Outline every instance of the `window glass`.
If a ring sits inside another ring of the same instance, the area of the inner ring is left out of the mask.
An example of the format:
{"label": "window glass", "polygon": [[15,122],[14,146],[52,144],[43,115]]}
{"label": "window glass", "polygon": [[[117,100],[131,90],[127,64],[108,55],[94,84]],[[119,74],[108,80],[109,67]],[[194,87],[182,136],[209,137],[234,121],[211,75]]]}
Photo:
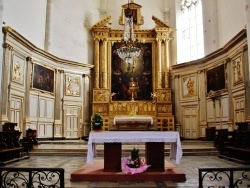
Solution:
{"label": "window glass", "polygon": [[180,35],[181,37],[177,39],[180,40],[178,43],[179,44],[178,49],[178,63],[181,63],[190,61],[204,57],[204,45],[203,28],[202,9],[202,5],[201,0],[182,0],[181,3],[181,25],[180,29],[182,34]]}

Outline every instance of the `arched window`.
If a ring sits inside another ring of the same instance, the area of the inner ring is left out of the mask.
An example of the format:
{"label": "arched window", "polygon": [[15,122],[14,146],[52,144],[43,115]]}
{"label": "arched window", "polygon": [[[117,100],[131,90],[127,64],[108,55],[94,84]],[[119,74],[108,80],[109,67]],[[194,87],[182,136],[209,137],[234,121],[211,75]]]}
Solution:
{"label": "arched window", "polygon": [[181,22],[179,26],[180,32],[179,31],[178,42],[178,63],[182,63],[185,62],[190,61],[204,57],[204,47],[203,26],[202,5],[201,0],[181,0]]}

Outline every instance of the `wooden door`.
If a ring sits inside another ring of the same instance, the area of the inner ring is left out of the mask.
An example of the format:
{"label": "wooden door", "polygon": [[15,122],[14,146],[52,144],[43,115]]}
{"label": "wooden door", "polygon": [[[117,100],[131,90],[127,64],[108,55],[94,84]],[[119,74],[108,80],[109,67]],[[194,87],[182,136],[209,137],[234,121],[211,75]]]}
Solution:
{"label": "wooden door", "polygon": [[10,122],[13,123],[17,123],[17,127],[16,125],[15,129],[20,131],[20,132],[24,131],[22,130],[23,126],[22,123],[22,119],[23,115],[22,117],[23,100],[21,97],[11,96],[10,105]]}
{"label": "wooden door", "polygon": [[198,112],[197,107],[196,107],[190,106],[192,107],[184,107],[183,110],[183,120],[184,134],[185,138],[192,139],[197,139],[198,137]]}
{"label": "wooden door", "polygon": [[64,131],[66,139],[67,138],[78,138],[80,136],[79,133],[79,129],[80,121],[79,123],[80,115],[80,107],[76,106],[68,106],[66,107],[65,108],[65,131]]}

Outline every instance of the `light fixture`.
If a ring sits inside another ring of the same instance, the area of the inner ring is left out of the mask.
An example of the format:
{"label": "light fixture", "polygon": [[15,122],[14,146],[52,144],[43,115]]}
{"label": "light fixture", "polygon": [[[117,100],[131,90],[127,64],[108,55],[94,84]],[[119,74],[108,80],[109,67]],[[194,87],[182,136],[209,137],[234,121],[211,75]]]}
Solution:
{"label": "light fixture", "polygon": [[130,4],[128,0],[128,7],[124,10],[125,14],[125,26],[124,30],[123,39],[119,42],[117,44],[117,51],[120,58],[124,60],[128,63],[132,63],[134,58],[135,58],[139,57],[141,50],[141,43],[137,40],[139,39],[135,39],[135,37],[133,25],[133,10],[129,8],[129,6]]}

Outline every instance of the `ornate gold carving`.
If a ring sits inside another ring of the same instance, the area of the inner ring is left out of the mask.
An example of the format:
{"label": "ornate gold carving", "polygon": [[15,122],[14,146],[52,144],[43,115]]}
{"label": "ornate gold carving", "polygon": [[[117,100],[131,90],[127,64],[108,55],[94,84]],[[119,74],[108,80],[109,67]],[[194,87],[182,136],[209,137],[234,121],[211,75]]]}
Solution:
{"label": "ornate gold carving", "polygon": [[190,76],[192,77],[186,77],[182,78],[182,82],[183,94],[184,97],[189,97],[197,95],[196,90],[196,81],[194,76]]}
{"label": "ornate gold carving", "polygon": [[3,33],[6,34],[8,32],[13,31],[13,30],[10,26],[6,26],[2,28]]}
{"label": "ornate gold carving", "polygon": [[13,47],[9,44],[8,43],[4,43],[3,46],[4,48],[8,48],[9,50],[13,50]]}
{"label": "ornate gold carving", "polygon": [[234,84],[237,84],[242,82],[243,81],[242,68],[242,58],[243,57],[240,56],[236,57],[233,61],[233,74],[234,72],[233,76],[234,80]]}
{"label": "ornate gold carving", "polygon": [[93,90],[93,101],[96,102],[109,102],[110,92],[108,90],[104,90],[98,89],[100,90]]}
{"label": "ornate gold carving", "polygon": [[135,114],[140,115],[148,115],[155,116],[156,114],[156,104],[151,102],[141,102],[137,101],[129,102],[124,102],[120,101],[122,102],[113,102],[109,103],[109,111],[110,115],[130,115],[133,110],[134,115]]}
{"label": "ornate gold carving", "polygon": [[21,66],[19,62],[16,62],[13,68],[13,72],[12,79],[15,81],[21,81]]}
{"label": "ornate gold carving", "polygon": [[79,79],[82,79],[78,76],[79,77],[69,76],[68,76],[66,80],[66,95],[68,95],[79,96],[80,94],[80,86],[81,80]]}
{"label": "ornate gold carving", "polygon": [[92,29],[97,28],[99,28],[106,27],[106,26],[109,22],[111,20],[111,16],[110,15],[108,16],[94,25],[92,28]]}
{"label": "ornate gold carving", "polygon": [[157,102],[171,102],[171,90],[157,90]]}
{"label": "ornate gold carving", "polygon": [[[107,25],[111,17],[108,17],[94,25],[91,29],[93,31],[95,44],[95,51],[94,64],[95,68],[93,72],[94,80],[93,98],[92,105],[92,113],[101,113],[103,117],[107,117],[107,130],[111,127],[112,117],[119,115],[143,115],[152,116],[155,122],[164,115],[164,121],[159,122],[154,124],[155,127],[161,126],[161,130],[165,130],[165,120],[174,127],[174,119],[172,115],[172,107],[171,90],[169,84],[169,72],[164,67],[168,54],[166,51],[170,49],[165,47],[170,39],[169,35],[172,29],[162,21],[153,16],[152,18],[156,24],[155,28],[148,30],[138,29],[139,25],[143,23],[143,18],[140,12],[141,6],[133,3],[130,8],[134,10],[137,15],[134,25],[134,32],[139,41],[147,43],[151,43],[153,52],[152,55],[152,87],[151,96],[152,100],[138,100],[136,97],[136,86],[129,85],[129,77],[126,81],[128,82],[127,90],[131,93],[132,90],[134,101],[128,100],[116,100],[112,101],[112,97],[116,93],[111,93],[114,83],[112,80],[113,69],[112,64],[112,44],[122,39],[124,30],[112,29],[107,26]],[[127,8],[127,4],[122,7],[122,14],[119,20],[119,24],[123,24],[124,14],[124,9]],[[132,65],[130,70],[125,68],[124,71],[133,73]],[[103,47],[105,40],[108,41],[107,46]],[[129,67],[126,63],[125,67]],[[135,61],[136,63],[141,61]]]}
{"label": "ornate gold carving", "polygon": [[160,113],[172,113],[172,105],[170,104],[159,104],[157,107],[157,112]]}
{"label": "ornate gold carving", "polygon": [[26,56],[26,61],[29,62],[33,63],[33,61],[34,61],[32,57],[28,56],[27,58]]}
{"label": "ornate gold carving", "polygon": [[93,106],[94,112],[102,114],[107,113],[108,113],[108,108],[107,104],[94,104]]}
{"label": "ornate gold carving", "polygon": [[158,27],[169,28],[172,32],[172,29],[161,20],[158,18],[154,16],[152,16],[152,18],[157,26]]}
{"label": "ornate gold carving", "polygon": [[[144,24],[144,18],[141,14],[141,8],[142,6],[137,4],[133,2],[129,4],[129,8],[132,10],[133,16],[133,24],[136,30],[139,27],[137,26]],[[124,11],[124,10],[128,8],[128,4],[124,4],[126,5],[122,5],[121,17],[120,15],[119,19],[119,23],[120,25],[124,25],[125,16]]]}
{"label": "ornate gold carving", "polygon": [[188,95],[194,95],[195,93],[195,86],[194,88],[195,81],[193,79],[189,78],[189,79],[186,86],[188,90]]}

